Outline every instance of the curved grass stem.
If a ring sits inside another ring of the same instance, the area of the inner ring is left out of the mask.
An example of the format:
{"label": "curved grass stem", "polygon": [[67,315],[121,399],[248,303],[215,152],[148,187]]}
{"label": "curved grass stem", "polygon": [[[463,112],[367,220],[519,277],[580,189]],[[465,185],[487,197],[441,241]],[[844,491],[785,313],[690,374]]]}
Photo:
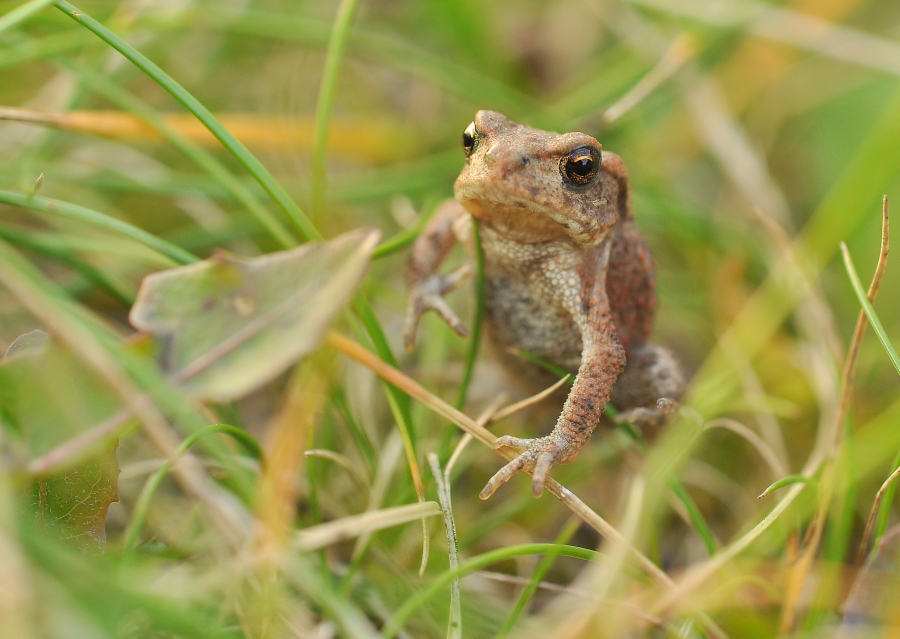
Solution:
{"label": "curved grass stem", "polygon": [[153,250],[180,265],[188,264],[200,260],[197,256],[177,246],[126,222],[100,212],[67,202],[31,195],[24,195],[6,191],[0,191],[0,203],[16,206],[66,218],[80,222],[127,237]]}
{"label": "curved grass stem", "polygon": [[240,442],[250,452],[258,459],[263,460],[263,452],[257,441],[245,431],[227,424],[212,424],[194,433],[184,440],[169,459],[164,462],[148,479],[137,501],[128,527],[124,539],[124,548],[132,549],[136,546],[148,512],[150,504],[164,478],[181,457],[196,443],[205,436],[216,433],[224,433],[230,435]]}

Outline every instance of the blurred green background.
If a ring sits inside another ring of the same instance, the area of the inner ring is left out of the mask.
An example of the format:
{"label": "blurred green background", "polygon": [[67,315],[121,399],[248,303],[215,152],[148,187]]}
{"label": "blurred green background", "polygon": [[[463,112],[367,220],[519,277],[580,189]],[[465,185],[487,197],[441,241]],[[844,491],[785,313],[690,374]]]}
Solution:
{"label": "blurred green background", "polygon": [[[375,260],[362,288],[404,373],[452,403],[456,400],[469,346],[433,316],[424,321],[415,353],[402,351],[405,244],[451,189],[464,160],[459,137],[478,109],[490,109],[540,129],[588,132],[628,165],[636,218],[658,261],[659,310],[655,338],[675,350],[697,380],[687,404],[708,427],[701,432],[689,417],[646,451],[619,432],[602,428],[576,462],[553,475],[616,526],[624,523],[635,476],[647,479],[648,495],[634,543],[683,587],[683,570],[704,566],[763,518],[789,489],[800,493],[746,551],[731,554],[701,588],[685,588],[682,607],[659,604],[665,595],[627,563],[615,571],[602,604],[576,593],[594,578],[581,559],[558,558],[545,579],[570,591],[541,587],[514,631],[530,637],[564,609],[569,620],[598,606],[611,619],[567,636],[709,636],[762,637],[832,633],[857,572],[852,568],[873,500],[900,447],[898,379],[884,348],[870,331],[861,344],[851,405],[840,425],[841,370],[860,307],[840,257],[839,242],[846,242],[865,286],[879,257],[882,195],[900,201],[900,4],[887,0],[802,0],[783,2],[668,0],[394,0],[343,2],[132,0],[78,5],[158,65],[197,98],[260,159],[326,239],[358,227],[377,228],[401,247]],[[110,511],[105,554],[84,556],[34,541],[8,502],[0,553],[20,557],[16,575],[0,585],[26,603],[2,608],[34,636],[372,636],[407,598],[448,568],[443,527],[431,519],[431,560],[424,577],[417,576],[422,529],[414,523],[377,534],[367,551],[354,554],[352,541],[285,562],[290,579],[246,575],[245,556],[229,552],[194,496],[167,479],[151,506],[138,555],[121,552],[135,501],[160,455],[144,433],[132,431],[119,444],[121,502]],[[165,90],[85,28],[50,5],[7,27],[0,18],[0,120],[0,192],[29,196],[41,174],[40,196],[80,205],[122,220],[204,258],[220,247],[250,257],[286,248],[259,220],[260,209],[300,241],[291,221],[232,154],[227,153]],[[296,479],[296,529],[359,513],[372,506],[370,487],[382,482],[384,507],[416,501],[387,400],[372,373],[332,356],[316,360],[327,390],[304,447],[335,451],[365,478],[359,487],[343,465],[308,459]],[[11,205],[0,205],[0,237],[66,295],[60,316],[87,317],[125,346],[134,338],[126,317],[143,276],[174,264],[132,240],[75,220]],[[462,557],[523,543],[564,541],[593,550],[601,538],[586,526],[565,528],[572,513],[548,496],[536,501],[518,477],[487,503],[477,500],[479,487],[499,466],[497,456],[473,444],[463,455],[453,482],[454,512]],[[540,558],[525,555],[481,570],[463,580],[463,637],[496,637]],[[208,409],[265,443],[297,391],[297,375],[282,377],[243,401]],[[410,424],[429,499],[435,494],[425,455],[446,449],[455,427],[415,402]],[[501,392],[524,398],[482,347],[464,411],[474,417]],[[0,349],[35,327],[54,333],[10,286],[0,286]],[[411,638],[445,635],[450,590],[443,590],[406,627]],[[898,270],[890,265],[875,306],[888,338],[900,332]],[[500,434],[545,432],[557,405],[496,426]],[[239,490],[206,450],[215,484],[253,504],[254,479]],[[61,401],[58,419],[77,432],[97,420]],[[805,469],[812,479],[756,500],[769,483]],[[656,480],[660,460],[667,460],[687,495],[680,498]],[[817,511],[824,522],[809,571],[794,562],[812,540]],[[471,285],[450,299],[470,325],[474,304]],[[75,594],[81,570],[89,588],[121,592],[109,601]],[[735,424],[751,430],[780,464],[772,469]],[[50,366],[39,372],[48,388],[70,383],[72,377]],[[359,320],[348,314],[337,327],[365,342]],[[868,610],[875,624],[887,623],[873,597]],[[898,517],[887,509],[877,528],[883,533]],[[0,16],[23,4],[0,0]],[[166,596],[179,601],[178,614],[166,612]],[[8,434],[4,447],[22,453]]]}

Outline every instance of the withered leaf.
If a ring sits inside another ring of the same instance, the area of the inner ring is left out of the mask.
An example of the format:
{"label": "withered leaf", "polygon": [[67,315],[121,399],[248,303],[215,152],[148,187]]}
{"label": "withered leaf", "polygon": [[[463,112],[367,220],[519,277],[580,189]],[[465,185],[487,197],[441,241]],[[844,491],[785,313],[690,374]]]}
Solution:
{"label": "withered leaf", "polygon": [[[121,404],[105,383],[70,352],[44,336],[28,334],[29,338],[15,343],[34,346],[18,348],[0,366],[0,427],[4,428],[8,441],[17,442],[22,455],[32,459],[53,450],[100,423],[122,408]],[[54,534],[87,551],[100,549],[105,538],[105,519],[110,504],[118,499],[118,465],[116,455],[116,442],[108,440],[100,446],[70,459],[65,470],[35,480],[26,490],[26,503],[43,529]]]}
{"label": "withered leaf", "polygon": [[136,328],[152,333],[160,343],[162,365],[174,381],[194,396],[224,402],[242,397],[274,378],[321,343],[330,321],[350,299],[365,273],[379,237],[378,232],[357,230],[323,243],[308,244],[295,249],[252,258],[242,258],[221,252],[202,262],[149,275],[144,279],[129,319]]}

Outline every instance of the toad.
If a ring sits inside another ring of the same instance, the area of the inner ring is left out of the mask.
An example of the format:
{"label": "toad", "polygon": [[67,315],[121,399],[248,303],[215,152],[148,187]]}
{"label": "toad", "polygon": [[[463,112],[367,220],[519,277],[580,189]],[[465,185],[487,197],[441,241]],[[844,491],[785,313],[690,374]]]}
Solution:
{"label": "toad", "polygon": [[[434,309],[460,336],[468,331],[442,296],[465,279],[465,268],[444,276],[436,271],[472,218],[479,224],[485,274],[485,319],[489,335],[502,351],[523,350],[577,374],[552,433],[535,439],[500,436],[494,446],[512,448],[520,454],[492,477],[479,496],[485,500],[519,471],[531,472],[533,495],[539,496],[551,467],[572,462],[593,433],[609,401],[620,411],[619,419],[659,425],[686,387],[686,375],[671,351],[649,341],[655,312],[654,263],[646,243],[633,220],[626,166],[618,156],[602,149],[597,140],[583,133],[552,133],[517,124],[497,112],[479,111],[461,136],[467,163],[454,184],[455,199],[442,205],[415,243],[407,271],[410,299],[404,329],[406,347],[412,349],[422,313]],[[517,367],[532,365],[519,359]]]}

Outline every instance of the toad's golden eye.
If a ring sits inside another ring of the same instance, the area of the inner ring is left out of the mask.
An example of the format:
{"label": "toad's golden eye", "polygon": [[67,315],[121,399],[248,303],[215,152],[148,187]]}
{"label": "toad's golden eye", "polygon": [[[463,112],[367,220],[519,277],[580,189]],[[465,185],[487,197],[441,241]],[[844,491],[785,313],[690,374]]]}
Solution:
{"label": "toad's golden eye", "polygon": [[601,156],[598,150],[586,146],[582,146],[575,149],[560,161],[560,169],[563,176],[570,184],[577,186],[582,186],[590,183],[598,172],[601,162]]}
{"label": "toad's golden eye", "polygon": [[470,157],[479,143],[479,136],[475,127],[475,123],[471,122],[464,131],[462,135],[462,142],[466,157]]}

